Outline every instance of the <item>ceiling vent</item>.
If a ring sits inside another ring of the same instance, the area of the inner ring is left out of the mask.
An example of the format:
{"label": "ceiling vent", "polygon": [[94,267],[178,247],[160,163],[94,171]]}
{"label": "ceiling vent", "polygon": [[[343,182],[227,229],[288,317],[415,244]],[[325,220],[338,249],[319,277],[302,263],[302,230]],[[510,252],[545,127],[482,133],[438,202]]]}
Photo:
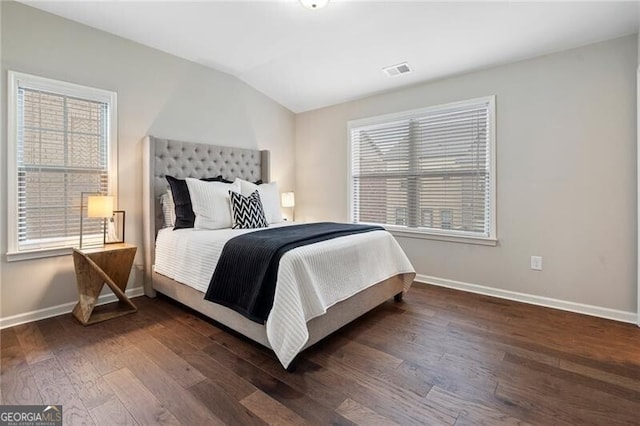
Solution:
{"label": "ceiling vent", "polygon": [[406,74],[412,72],[412,70],[409,65],[409,64],[405,62],[405,63],[398,64],[383,68],[383,71],[390,77],[394,77],[402,74]]}

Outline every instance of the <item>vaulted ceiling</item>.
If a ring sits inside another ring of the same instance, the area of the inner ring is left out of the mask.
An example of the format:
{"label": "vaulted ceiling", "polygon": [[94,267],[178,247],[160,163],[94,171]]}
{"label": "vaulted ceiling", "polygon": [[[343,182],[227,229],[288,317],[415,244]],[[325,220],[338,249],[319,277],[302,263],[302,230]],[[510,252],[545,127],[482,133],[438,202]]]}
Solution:
{"label": "vaulted ceiling", "polygon": [[[211,1],[207,2],[103,1],[80,2],[22,1],[29,5],[233,75],[295,112],[302,112],[409,85],[506,63],[635,33],[638,29],[638,2],[482,2],[364,1],[332,0],[326,8],[313,11],[304,8],[295,0],[276,1]],[[414,72],[389,78],[381,68],[407,61]]]}

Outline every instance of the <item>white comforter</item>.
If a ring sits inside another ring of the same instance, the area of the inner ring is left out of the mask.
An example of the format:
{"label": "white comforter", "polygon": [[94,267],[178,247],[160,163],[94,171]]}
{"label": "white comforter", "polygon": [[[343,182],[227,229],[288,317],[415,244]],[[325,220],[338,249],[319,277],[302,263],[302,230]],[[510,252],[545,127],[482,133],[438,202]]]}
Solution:
{"label": "white comforter", "polygon": [[[313,318],[323,314],[332,306],[381,281],[398,274],[405,274],[404,291],[408,290],[415,275],[412,265],[392,235],[385,231],[373,231],[333,239],[296,248],[288,252],[281,258],[273,307],[266,322],[266,334],[272,348],[285,369],[304,346],[309,338],[307,322]],[[226,241],[233,237],[253,230],[202,230],[188,229],[178,230],[164,229],[159,232],[156,243],[155,271],[179,282],[190,286],[204,293],[207,289],[216,264]]]}

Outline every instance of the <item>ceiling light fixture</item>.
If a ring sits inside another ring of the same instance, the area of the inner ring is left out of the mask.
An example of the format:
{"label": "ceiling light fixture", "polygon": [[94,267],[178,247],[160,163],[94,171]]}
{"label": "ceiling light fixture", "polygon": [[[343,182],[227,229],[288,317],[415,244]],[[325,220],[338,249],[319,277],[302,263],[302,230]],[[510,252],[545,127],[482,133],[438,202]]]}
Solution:
{"label": "ceiling light fixture", "polygon": [[326,6],[329,2],[329,0],[299,0],[302,5],[306,8],[312,10],[320,9]]}

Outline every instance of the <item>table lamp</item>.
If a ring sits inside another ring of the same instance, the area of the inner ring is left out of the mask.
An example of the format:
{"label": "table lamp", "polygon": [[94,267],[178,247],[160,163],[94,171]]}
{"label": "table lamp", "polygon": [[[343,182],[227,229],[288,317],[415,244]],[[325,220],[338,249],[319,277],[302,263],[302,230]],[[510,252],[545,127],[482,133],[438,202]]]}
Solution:
{"label": "table lamp", "polygon": [[291,208],[292,210],[292,221],[296,220],[295,219],[294,206],[295,208],[295,197],[294,192],[286,192],[281,194],[281,203],[282,207],[287,208]]}
{"label": "table lamp", "polygon": [[[87,218],[103,218],[103,245],[106,238],[106,229],[107,227],[106,220],[112,217],[113,213],[113,198],[114,197],[96,194],[88,195],[87,200]],[[80,249],[83,245],[83,208],[84,192],[81,195],[81,205],[80,228]]]}

